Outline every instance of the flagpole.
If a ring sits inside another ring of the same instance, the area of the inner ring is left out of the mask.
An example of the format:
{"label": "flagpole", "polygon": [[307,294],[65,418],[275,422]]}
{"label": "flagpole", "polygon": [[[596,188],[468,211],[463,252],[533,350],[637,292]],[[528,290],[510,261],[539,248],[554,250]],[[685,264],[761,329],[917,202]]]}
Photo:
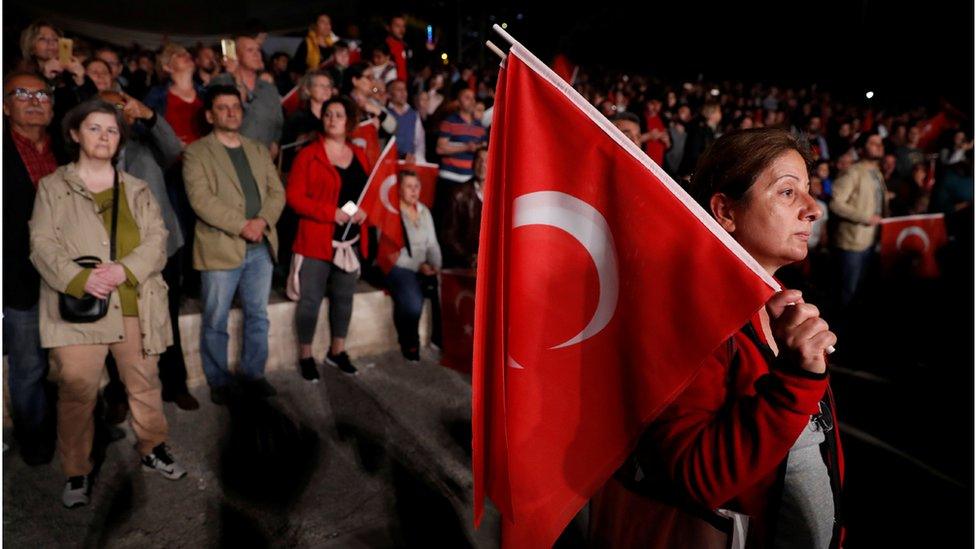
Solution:
{"label": "flagpole", "polygon": [[[359,207],[369,187],[373,181],[375,175],[380,165],[380,160],[385,158],[390,149],[395,143],[395,136],[391,136],[390,140],[385,147],[378,158],[377,163],[374,167],[367,181],[356,202],[357,208]],[[350,221],[346,223],[344,232],[341,239],[344,241],[351,227],[351,218]],[[355,162],[355,154],[353,159]]]}
{"label": "flagpole", "polygon": [[486,41],[486,46],[493,52],[497,55],[504,61],[506,57],[506,53],[502,50],[490,40]]}

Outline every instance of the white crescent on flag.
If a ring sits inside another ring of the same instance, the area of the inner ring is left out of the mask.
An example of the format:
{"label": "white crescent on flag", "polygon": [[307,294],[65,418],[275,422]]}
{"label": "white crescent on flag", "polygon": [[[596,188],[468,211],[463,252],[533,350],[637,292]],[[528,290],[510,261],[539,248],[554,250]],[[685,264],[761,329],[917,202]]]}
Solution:
{"label": "white crescent on flag", "polygon": [[586,250],[595,264],[600,288],[598,304],[591,320],[576,336],[550,348],[557,349],[580,343],[600,332],[611,320],[616,309],[619,283],[616,249],[610,228],[602,214],[590,205],[568,194],[555,191],[539,191],[517,197],[514,202],[513,229],[533,225],[547,225],[563,230],[575,238]]}
{"label": "white crescent on flag", "polygon": [[390,213],[399,214],[399,211],[390,203],[389,192],[392,186],[397,182],[397,175],[391,175],[386,177],[382,183],[379,190],[379,198],[382,204]]}
{"label": "white crescent on flag", "polygon": [[923,252],[927,250],[930,246],[930,240],[926,231],[918,226],[909,226],[900,231],[896,239],[896,249],[901,250],[904,240],[910,236],[916,236],[920,238],[924,245]]}

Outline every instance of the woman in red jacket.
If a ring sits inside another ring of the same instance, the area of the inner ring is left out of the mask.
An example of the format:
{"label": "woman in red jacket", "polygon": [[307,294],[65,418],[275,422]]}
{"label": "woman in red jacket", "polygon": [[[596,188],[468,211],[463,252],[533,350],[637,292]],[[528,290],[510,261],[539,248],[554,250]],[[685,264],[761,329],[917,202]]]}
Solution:
{"label": "woman in red jacket", "polygon": [[[825,350],[837,341],[815,306],[804,302],[800,291],[786,290],[774,295],[752,320],[709,357],[688,387],[649,425],[630,460],[592,501],[590,526],[593,545],[603,547],[757,547],[822,548],[839,546],[841,532],[837,518],[842,467],[826,373]],[[787,131],[769,128],[735,131],[717,140],[701,157],[691,183],[692,196],[772,275],[781,267],[805,259],[812,222],[823,215],[809,191],[809,153]]]}
{"label": "woman in red jacket", "polygon": [[365,245],[365,235],[360,239],[360,226],[365,218],[365,212],[357,211],[350,216],[341,208],[348,203],[357,203],[371,169],[363,150],[350,144],[349,138],[358,120],[354,105],[346,98],[333,98],[322,105],[323,138],[300,151],[294,161],[287,185],[287,202],[299,217],[298,230],[293,246],[299,294],[296,319],[300,351],[300,369],[305,380],[317,382],[319,378],[311,348],[320,306],[324,296],[328,293],[331,342],[325,361],[352,375],[356,371],[343,347],[352,314],[353,295],[359,274],[359,262],[355,244]]}

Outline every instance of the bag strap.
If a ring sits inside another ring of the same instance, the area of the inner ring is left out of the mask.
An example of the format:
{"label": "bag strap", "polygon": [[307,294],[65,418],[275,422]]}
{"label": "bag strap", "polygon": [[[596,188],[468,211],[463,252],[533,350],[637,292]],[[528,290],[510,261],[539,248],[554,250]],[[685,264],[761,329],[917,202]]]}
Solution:
{"label": "bag strap", "polygon": [[110,238],[110,261],[114,262],[116,258],[116,237],[119,205],[120,183],[118,170],[115,170],[114,174],[112,208]]}

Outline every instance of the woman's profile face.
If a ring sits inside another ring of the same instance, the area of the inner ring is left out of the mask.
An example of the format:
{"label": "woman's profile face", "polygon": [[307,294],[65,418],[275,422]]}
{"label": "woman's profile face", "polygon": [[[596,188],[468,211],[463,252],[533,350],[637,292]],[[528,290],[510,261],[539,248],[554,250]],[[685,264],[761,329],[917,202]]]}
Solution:
{"label": "woman's profile face", "polygon": [[80,156],[92,160],[112,160],[117,150],[120,139],[120,132],[115,115],[99,112],[95,112],[88,115],[82,122],[77,130],[71,130],[71,138],[79,144]]}
{"label": "woman's profile face", "polygon": [[810,184],[806,165],[798,152],[790,150],[777,157],[758,177],[742,199],[731,209],[729,222],[723,222],[724,227],[768,272],[773,273],[782,266],[804,259],[807,254],[812,222],[821,217],[822,213],[810,193]]}

